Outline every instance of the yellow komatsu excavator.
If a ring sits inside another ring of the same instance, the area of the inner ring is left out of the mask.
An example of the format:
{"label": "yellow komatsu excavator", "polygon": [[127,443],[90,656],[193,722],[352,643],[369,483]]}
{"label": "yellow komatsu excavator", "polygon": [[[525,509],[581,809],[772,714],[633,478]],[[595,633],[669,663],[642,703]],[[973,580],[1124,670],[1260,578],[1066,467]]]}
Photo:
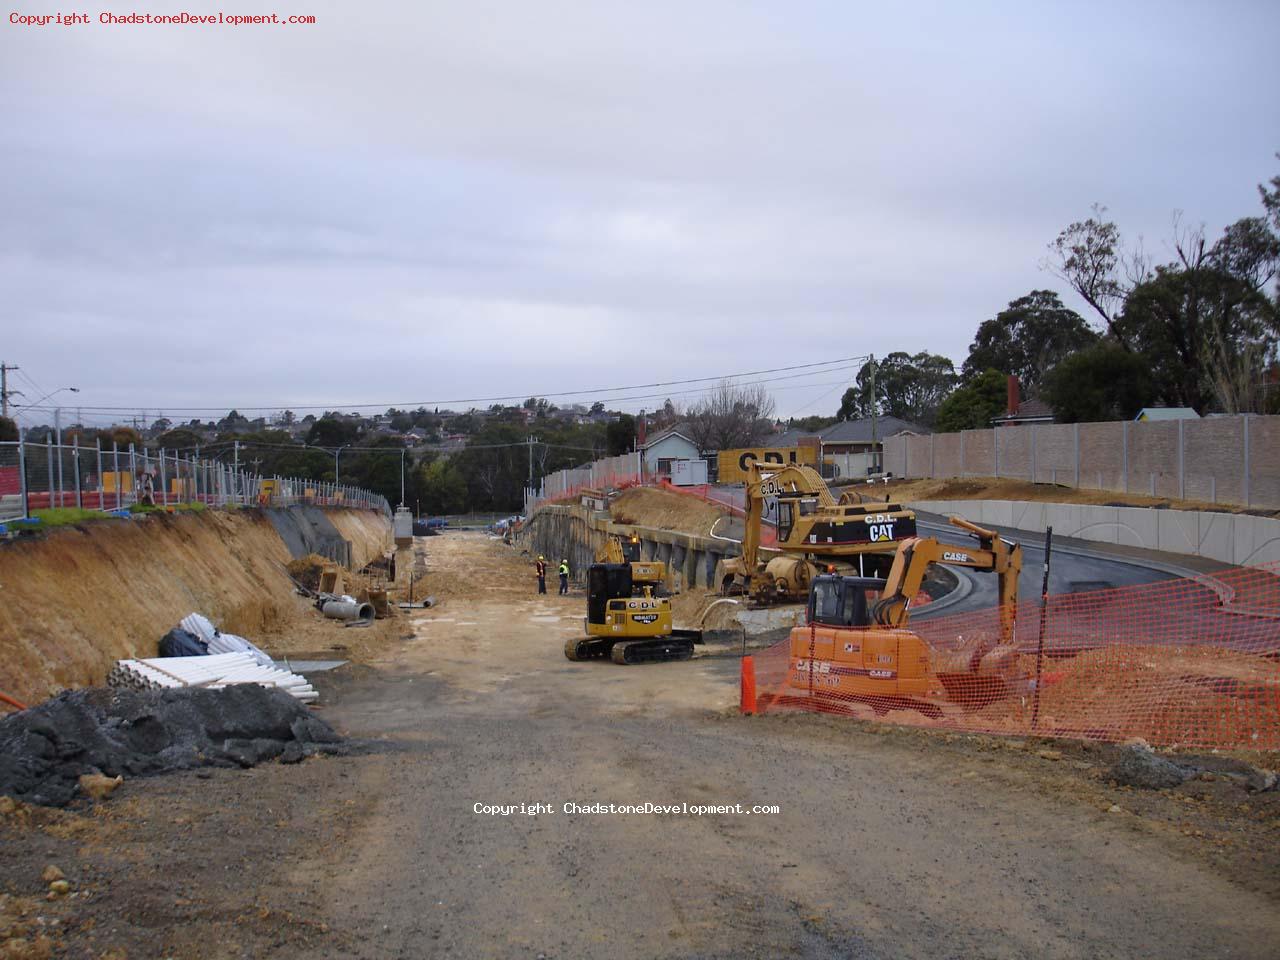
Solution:
{"label": "yellow komatsu excavator", "polygon": [[665,596],[666,566],[663,562],[641,560],[639,539],[611,536],[596,556],[596,561],[588,570],[588,613],[584,621],[586,637],[573,637],[565,643],[565,656],[575,661],[608,657],[620,665],[690,659],[696,643],[701,641],[702,631],[674,628],[670,598]]}
{"label": "yellow komatsu excavator", "polygon": [[[810,583],[820,570],[830,568],[869,577],[886,576],[899,542],[916,535],[915,513],[894,502],[858,503],[856,494],[846,493],[838,500],[833,497],[821,475],[811,467],[795,464],[776,469],[757,462],[752,464],[746,488],[746,517],[741,556],[725,561],[721,593],[741,592],[748,594],[755,603],[802,602],[808,597]],[[761,528],[765,502],[771,497],[777,499],[777,548],[782,554],[766,561],[760,557]]]}
{"label": "yellow komatsu excavator", "polygon": [[[976,538],[977,548],[942,543],[933,538],[908,538],[898,544],[888,576],[884,580],[825,574],[815,578],[809,596],[808,625],[794,628],[790,635],[790,661],[787,684],[791,690],[870,705],[879,712],[891,709],[916,709],[930,716],[942,715],[946,707],[980,707],[1026,687],[1027,681],[1018,675],[1014,630],[1022,556],[1020,545],[961,518],[950,521]],[[998,636],[955,651],[933,650],[908,628],[911,604],[930,566],[941,563],[991,572],[997,576],[999,592]]]}

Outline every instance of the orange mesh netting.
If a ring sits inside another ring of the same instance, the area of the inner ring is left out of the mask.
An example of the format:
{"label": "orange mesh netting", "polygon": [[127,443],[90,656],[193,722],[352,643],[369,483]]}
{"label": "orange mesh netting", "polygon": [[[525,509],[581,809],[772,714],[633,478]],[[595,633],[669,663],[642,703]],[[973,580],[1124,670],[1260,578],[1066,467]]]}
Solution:
{"label": "orange mesh netting", "polygon": [[[1011,644],[1002,644],[1000,608],[911,621],[909,630],[924,642],[932,688],[927,694],[901,695],[894,686],[896,669],[905,669],[910,640],[896,640],[905,655],[900,663],[881,662],[879,671],[833,652],[825,664],[807,639],[818,634],[806,626],[786,640],[754,656],[758,712],[800,709],[999,734],[1068,736],[1115,741],[1139,736],[1154,744],[1280,750],[1280,564],[1228,569],[1214,575],[1049,597],[1043,608],[1039,597],[1015,608]],[[829,650],[886,649],[873,638],[886,628],[841,629]]]}

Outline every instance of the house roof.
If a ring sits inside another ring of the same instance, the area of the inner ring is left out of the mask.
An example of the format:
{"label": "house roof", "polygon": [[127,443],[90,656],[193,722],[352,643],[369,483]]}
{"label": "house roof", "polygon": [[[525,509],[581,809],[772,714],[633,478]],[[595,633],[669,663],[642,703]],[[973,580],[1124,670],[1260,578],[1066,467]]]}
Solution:
{"label": "house roof", "polygon": [[[857,420],[843,421],[823,430],[819,434],[824,444],[839,443],[872,443],[872,418],[864,418]],[[879,442],[886,438],[906,433],[911,434],[930,434],[931,430],[893,416],[884,416],[875,418],[875,440]]]}
{"label": "house roof", "polygon": [[642,449],[647,449],[666,439],[673,436],[678,436],[696,447],[696,443],[688,436],[688,424],[685,422],[681,422],[661,431],[648,439]]}
{"label": "house roof", "polygon": [[1200,418],[1194,409],[1187,407],[1150,407],[1141,409],[1135,418],[1136,421],[1148,421],[1194,419]]}
{"label": "house roof", "polygon": [[1017,413],[1013,414],[1005,413],[992,419],[992,424],[1028,422],[1053,422],[1055,415],[1051,407],[1040,399],[1033,398],[1020,402]]}

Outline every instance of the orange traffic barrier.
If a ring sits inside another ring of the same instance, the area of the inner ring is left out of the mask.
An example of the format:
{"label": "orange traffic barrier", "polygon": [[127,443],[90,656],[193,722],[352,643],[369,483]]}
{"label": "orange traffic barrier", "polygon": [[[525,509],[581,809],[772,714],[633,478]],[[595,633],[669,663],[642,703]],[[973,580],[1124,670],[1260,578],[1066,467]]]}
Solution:
{"label": "orange traffic barrier", "polygon": [[743,715],[753,715],[757,713],[756,682],[753,657],[748,655],[741,658],[740,710]]}

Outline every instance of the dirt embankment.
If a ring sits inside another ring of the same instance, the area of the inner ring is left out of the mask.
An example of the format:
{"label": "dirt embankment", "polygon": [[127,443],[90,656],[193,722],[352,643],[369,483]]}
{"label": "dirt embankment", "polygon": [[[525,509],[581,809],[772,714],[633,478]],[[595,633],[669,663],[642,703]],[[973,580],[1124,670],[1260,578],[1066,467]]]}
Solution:
{"label": "dirt embankment", "polygon": [[[384,629],[334,632],[333,621],[323,621],[294,591],[284,566],[290,553],[267,519],[257,510],[171,515],[158,512],[144,520],[107,520],[51,531],[44,538],[11,543],[0,548],[0,691],[31,704],[64,689],[102,682],[116,659],[156,655],[159,639],[187,613],[201,611],[226,631],[244,635],[270,650],[321,650],[337,644],[366,644],[381,636]],[[386,520],[372,512],[334,511],[331,518],[353,542],[352,556],[363,563],[372,540],[386,536]]]}
{"label": "dirt embankment", "polygon": [[648,488],[635,488],[622,492],[610,505],[611,518],[617,523],[677,531],[705,537],[712,525],[727,513],[723,509],[689,495]]}
{"label": "dirt embankment", "polygon": [[886,484],[849,484],[841,489],[856,491],[868,500],[883,500],[888,493],[894,501],[907,502],[919,500],[1016,500],[1116,506],[1157,507],[1182,510],[1232,512],[1271,515],[1265,511],[1249,510],[1221,503],[1156,497],[1103,490],[1081,489],[1059,485],[990,477],[970,477],[941,479],[894,480]]}

